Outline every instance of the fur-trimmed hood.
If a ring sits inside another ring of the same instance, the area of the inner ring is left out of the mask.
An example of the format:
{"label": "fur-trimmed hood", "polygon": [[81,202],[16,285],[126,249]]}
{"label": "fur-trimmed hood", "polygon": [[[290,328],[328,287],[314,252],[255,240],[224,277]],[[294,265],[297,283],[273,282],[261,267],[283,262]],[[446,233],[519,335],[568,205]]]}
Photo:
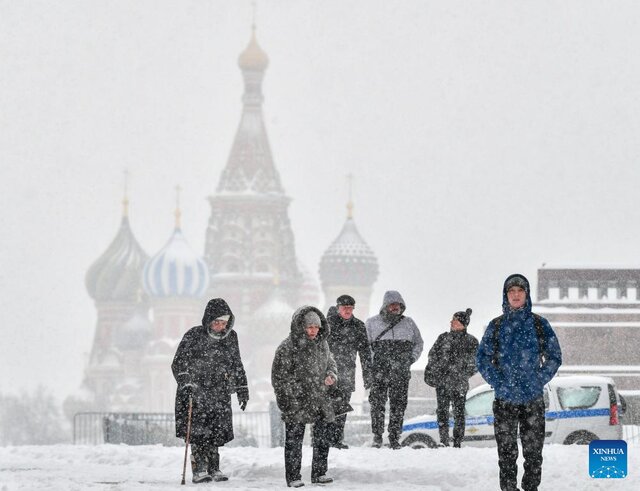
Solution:
{"label": "fur-trimmed hood", "polygon": [[311,306],[302,306],[295,311],[292,317],[290,329],[290,337],[294,345],[299,345],[301,341],[307,340],[304,323],[304,316],[311,311],[315,312],[319,317],[321,321],[321,325],[315,341],[319,342],[327,339],[330,333],[330,327],[323,313],[315,307]]}

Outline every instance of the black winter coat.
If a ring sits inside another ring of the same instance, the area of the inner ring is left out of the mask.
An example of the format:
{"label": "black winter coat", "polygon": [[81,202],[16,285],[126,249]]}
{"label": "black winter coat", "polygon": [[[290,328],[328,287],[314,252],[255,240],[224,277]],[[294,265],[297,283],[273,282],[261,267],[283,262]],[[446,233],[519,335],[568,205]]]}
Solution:
{"label": "black winter coat", "polygon": [[[213,299],[208,304],[203,318],[202,325],[194,327],[185,333],[178,347],[172,365],[174,377],[178,383],[175,405],[176,435],[182,438],[186,437],[188,413],[188,396],[184,385],[191,382],[197,386],[193,393],[191,432],[194,441],[205,440],[216,446],[220,446],[234,439],[231,402],[231,396],[233,392],[247,391],[247,379],[240,355],[237,334],[233,331],[234,317],[226,302],[221,299]],[[225,331],[217,337],[210,335],[210,322],[222,315],[231,315]]]}
{"label": "black winter coat", "polygon": [[479,341],[465,330],[461,331],[451,331],[443,333],[439,336],[428,354],[428,364],[425,370],[425,381],[431,385],[428,376],[435,383],[435,387],[445,387],[449,389],[465,392],[469,389],[469,378],[477,372],[475,360]]}
{"label": "black winter coat", "polygon": [[327,339],[328,344],[337,366],[339,379],[338,388],[345,391],[351,392],[355,391],[356,357],[359,353],[365,386],[369,387],[371,380],[371,353],[364,323],[360,320],[353,316],[347,320],[343,319],[338,313],[338,309],[334,306],[329,309],[327,318],[330,328],[330,333]]}
{"label": "black winter coat", "polygon": [[[277,348],[273,362],[271,376],[277,404],[282,414],[282,418],[285,422],[310,423],[320,420],[333,421],[335,417],[327,386],[323,383],[329,374],[338,381],[337,368],[326,339],[331,330],[323,314],[314,307],[306,306],[297,310],[293,315],[290,334]],[[321,325],[317,336],[313,341],[307,338],[303,323],[304,315],[311,310],[315,311],[321,319]]]}

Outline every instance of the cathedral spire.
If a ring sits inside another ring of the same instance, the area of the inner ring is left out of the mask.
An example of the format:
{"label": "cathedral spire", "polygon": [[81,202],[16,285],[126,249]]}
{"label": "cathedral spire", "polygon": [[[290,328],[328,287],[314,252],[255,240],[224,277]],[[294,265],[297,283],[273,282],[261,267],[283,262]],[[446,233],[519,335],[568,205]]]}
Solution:
{"label": "cathedral spire", "polygon": [[181,188],[178,184],[175,188],[176,194],[176,208],[174,213],[175,215],[175,228],[180,230],[181,226],[181,220],[180,199]]}
{"label": "cathedral spire", "polygon": [[265,71],[268,65],[268,58],[266,54],[258,44],[256,37],[256,30],[254,25],[249,43],[243,52],[239,55],[238,63],[243,75],[244,83],[243,105],[240,123],[235,136],[228,161],[217,187],[218,193],[233,194],[261,194],[280,195],[284,194],[271,152],[264,121],[262,109],[263,98],[261,86]]}
{"label": "cathedral spire", "polygon": [[353,175],[349,174],[347,177],[348,185],[348,192],[347,215],[347,219],[352,219],[353,217],[353,206],[354,208],[352,197],[352,196]]}
{"label": "cathedral spire", "polygon": [[[222,291],[230,304],[238,305],[244,315],[252,313],[267,299],[274,288],[281,288],[292,299],[297,300],[301,277],[298,269],[293,234],[287,211],[290,200],[285,194],[271,151],[263,115],[261,83],[268,64],[268,57],[258,44],[254,19],[250,41],[239,57],[238,62],[244,81],[244,91],[241,117],[226,165],[222,173],[214,195],[210,197],[211,211],[205,245],[205,256],[211,275],[211,296]],[[273,286],[273,278],[277,274],[279,287]]]}
{"label": "cathedral spire", "polygon": [[122,205],[123,207],[123,219],[128,217],[128,208],[129,204],[128,193],[128,184],[130,172],[126,169],[124,171],[124,189]]}

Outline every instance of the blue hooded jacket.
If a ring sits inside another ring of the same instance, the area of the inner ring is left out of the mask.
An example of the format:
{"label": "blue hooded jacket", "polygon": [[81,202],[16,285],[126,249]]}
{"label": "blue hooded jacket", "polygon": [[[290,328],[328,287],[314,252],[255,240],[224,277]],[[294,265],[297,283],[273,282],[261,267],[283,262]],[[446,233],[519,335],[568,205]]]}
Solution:
{"label": "blue hooded jacket", "polygon": [[[524,404],[543,396],[543,388],[554,376],[562,363],[561,350],[558,340],[548,321],[541,317],[545,343],[545,362],[540,365],[540,352],[534,317],[531,311],[532,304],[528,279],[519,274],[508,276],[503,287],[503,316],[499,329],[497,365],[493,364],[494,354],[494,336],[495,324],[492,320],[487,327],[477,352],[476,363],[479,371],[487,382],[495,389],[495,398],[514,404]],[[522,278],[526,284],[527,297],[525,305],[521,309],[514,310],[509,306],[506,289],[507,282],[516,276]]]}

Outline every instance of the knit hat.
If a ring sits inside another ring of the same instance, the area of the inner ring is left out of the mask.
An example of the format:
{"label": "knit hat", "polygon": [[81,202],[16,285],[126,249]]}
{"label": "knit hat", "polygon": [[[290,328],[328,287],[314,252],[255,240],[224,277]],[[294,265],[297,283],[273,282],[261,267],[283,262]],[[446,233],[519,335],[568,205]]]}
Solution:
{"label": "knit hat", "polygon": [[465,312],[461,311],[457,312],[452,316],[456,319],[466,328],[469,325],[470,321],[470,316],[472,312],[472,308],[467,308]]}
{"label": "knit hat", "polygon": [[513,275],[505,284],[505,291],[507,291],[511,288],[515,286],[519,287],[528,292],[528,288],[529,286],[527,281],[524,277],[517,275]]}
{"label": "knit hat", "polygon": [[220,316],[213,320],[227,321],[228,322],[230,318],[230,315],[224,315]]}
{"label": "knit hat", "polygon": [[316,326],[320,327],[321,325],[321,320],[319,316],[314,310],[308,312],[304,315],[303,322],[304,327],[306,328],[310,326]]}
{"label": "knit hat", "polygon": [[345,294],[340,296],[339,296],[336,301],[336,305],[339,306],[355,306],[355,299],[349,295]]}

